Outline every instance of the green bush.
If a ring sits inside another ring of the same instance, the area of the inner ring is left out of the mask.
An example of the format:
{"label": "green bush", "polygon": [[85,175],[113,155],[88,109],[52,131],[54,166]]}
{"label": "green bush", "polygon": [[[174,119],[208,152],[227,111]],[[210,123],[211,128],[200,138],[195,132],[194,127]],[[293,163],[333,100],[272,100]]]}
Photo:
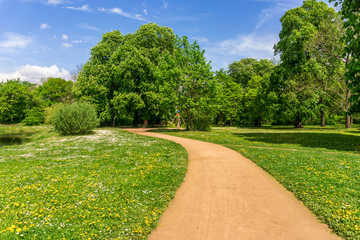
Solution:
{"label": "green bush", "polygon": [[39,108],[38,106],[27,111],[26,114],[25,118],[22,122],[26,125],[31,126],[35,125],[39,125],[43,123],[44,121],[44,113],[43,109]]}
{"label": "green bush", "polygon": [[62,105],[55,109],[52,117],[51,122],[55,130],[62,135],[80,135],[89,133],[93,129],[99,125],[99,120],[96,113],[95,107],[87,103],[83,102],[77,102],[72,104]]}
{"label": "green bush", "polygon": [[51,123],[51,122],[53,115],[57,108],[64,105],[61,103],[57,103],[55,104],[54,104],[49,107],[45,107],[44,110],[44,124],[50,125]]}
{"label": "green bush", "polygon": [[194,119],[194,130],[197,131],[209,131],[210,129],[210,125],[211,121],[207,117],[201,116],[196,116]]}

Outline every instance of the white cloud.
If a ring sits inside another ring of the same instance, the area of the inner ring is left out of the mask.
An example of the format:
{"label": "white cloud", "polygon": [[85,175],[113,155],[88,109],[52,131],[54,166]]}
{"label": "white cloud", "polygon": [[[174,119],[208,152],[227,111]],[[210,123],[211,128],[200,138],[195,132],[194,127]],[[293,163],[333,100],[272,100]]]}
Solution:
{"label": "white cloud", "polygon": [[65,7],[68,9],[82,11],[90,11],[90,9],[88,5],[84,5],[81,7]]}
{"label": "white cloud", "polygon": [[76,40],[72,41],[72,43],[79,44],[80,43],[84,43],[84,41],[82,40]]}
{"label": "white cloud", "polygon": [[62,46],[66,48],[70,48],[74,46],[73,45],[69,43],[63,43]]}
{"label": "white cloud", "polygon": [[62,38],[63,40],[67,41],[68,40],[68,36],[64,34],[63,33]]}
{"label": "white cloud", "polygon": [[43,30],[51,28],[50,27],[50,25],[46,23],[44,23],[40,25],[40,29]]}
{"label": "white cloud", "polygon": [[164,10],[165,9],[169,8],[168,7],[168,2],[166,0],[162,0]]}
{"label": "white cloud", "polygon": [[235,38],[225,40],[221,42],[215,43],[208,43],[204,50],[206,50],[205,54],[208,60],[212,60],[212,66],[216,69],[223,68],[227,68],[228,65],[234,61],[237,61],[243,58],[254,58],[261,59],[263,58],[270,59],[274,57],[273,48],[274,44],[279,40],[276,34],[267,34],[265,35],[261,34],[253,33],[248,35],[239,35]]}
{"label": "white cloud", "polygon": [[123,16],[127,18],[143,21],[147,22],[148,21],[144,19],[142,15],[138,14],[131,14],[123,11],[122,9],[118,8],[107,9],[103,8],[98,8],[98,11],[103,12],[108,12],[116,14]]}
{"label": "white cloud", "polygon": [[101,31],[99,29],[93,26],[86,24],[80,24],[76,25],[76,26],[81,28],[90,30],[95,31]]}
{"label": "white cloud", "polygon": [[148,15],[148,12],[145,8],[143,11],[144,15]]}
{"label": "white cloud", "polygon": [[16,49],[18,48],[23,49],[27,47],[32,41],[31,38],[15,33],[10,32],[7,32],[3,33],[4,40],[0,40],[0,48],[9,49]]}
{"label": "white cloud", "polygon": [[50,5],[56,5],[61,4],[64,2],[61,0],[48,0],[47,4]]}
{"label": "white cloud", "polygon": [[15,79],[19,78],[23,81],[28,81],[34,83],[39,83],[42,78],[54,77],[58,77],[66,79],[71,79],[71,75],[69,71],[68,71],[63,68],[59,69],[56,65],[53,65],[49,67],[45,67],[34,65],[26,65],[18,68],[15,72],[9,73],[0,73],[0,81],[4,81],[8,79]]}

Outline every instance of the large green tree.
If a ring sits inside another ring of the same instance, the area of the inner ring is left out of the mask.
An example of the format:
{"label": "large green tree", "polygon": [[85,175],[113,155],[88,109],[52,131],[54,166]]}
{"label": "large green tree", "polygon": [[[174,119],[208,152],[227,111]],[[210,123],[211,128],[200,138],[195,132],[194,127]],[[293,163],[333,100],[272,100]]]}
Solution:
{"label": "large green tree", "polygon": [[[360,46],[360,0],[328,0],[331,2],[335,2],[335,6],[341,5],[341,9],[340,12],[341,16],[344,21],[344,27],[345,33],[342,39],[345,46],[343,53],[343,57],[347,57],[346,71],[345,75],[346,83],[348,84],[351,91],[348,92],[347,96],[350,100],[352,104],[351,109],[352,112],[360,112]],[[347,122],[350,122],[350,117],[348,115]]]}
{"label": "large green tree", "polygon": [[74,89],[75,95],[82,99],[96,104],[99,115],[104,122],[112,121],[114,125],[116,116],[126,115],[132,117],[136,126],[142,121],[153,120],[161,117],[164,103],[168,99],[162,96],[160,88],[164,86],[158,76],[159,68],[166,56],[173,53],[175,44],[176,37],[171,29],[167,27],[162,27],[155,24],[147,24],[142,26],[133,34],[122,35],[119,31],[115,31],[104,34],[101,42],[94,47],[91,51],[91,58],[83,67],[79,75]]}
{"label": "large green tree", "polygon": [[[317,83],[316,86],[316,92],[319,96],[319,100],[318,105],[321,118],[321,126],[325,127],[325,114],[339,114],[348,113],[348,104],[344,105],[342,99],[347,99],[348,93],[348,85],[344,77],[345,66],[348,58],[343,58],[342,53],[345,45],[341,43],[341,38],[343,35],[343,22],[338,14],[333,11],[328,13],[330,14],[321,20],[316,29],[316,31],[305,45],[305,51],[308,51],[310,57],[305,66],[304,69],[313,73]],[[349,117],[347,117],[348,121],[347,122],[349,125]]]}
{"label": "large green tree", "polygon": [[269,83],[269,75],[275,65],[269,59],[262,59],[258,60],[251,58],[245,58],[238,61],[234,62],[229,65],[228,73],[231,78],[243,88],[243,94],[239,101],[238,113],[239,121],[248,124],[252,124],[255,126],[261,126],[262,121],[269,115],[269,107],[266,100],[267,96],[266,94]]}
{"label": "large green tree", "polygon": [[40,106],[40,101],[36,94],[35,85],[28,82],[23,82],[18,79],[12,79],[0,83],[0,122],[15,123],[20,122],[25,119],[27,112],[33,108]]}
{"label": "large green tree", "polygon": [[91,50],[91,55],[90,59],[83,67],[79,74],[74,87],[73,93],[79,100],[87,101],[96,105],[98,114],[103,122],[107,124],[111,121],[115,122],[115,110],[111,101],[114,97],[114,92],[122,86],[119,79],[114,78],[114,72],[110,60],[116,49],[124,43],[124,36],[118,31],[112,31],[114,32],[109,32],[103,35],[102,40],[95,46]]}
{"label": "large green tree", "polygon": [[238,114],[242,99],[243,95],[243,89],[240,83],[235,82],[233,78],[225,71],[225,70],[221,69],[215,72],[215,78],[219,85],[219,92],[218,96],[219,102],[217,106],[218,121],[220,125],[224,125],[228,122],[231,126],[233,124],[234,120]]}
{"label": "large green tree", "polygon": [[40,97],[44,102],[45,106],[50,106],[56,103],[65,102],[69,102],[74,99],[73,98],[72,92],[73,82],[69,80],[67,80],[60,78],[48,78],[44,80],[43,80],[41,85],[38,86],[38,93]]}
{"label": "large green tree", "polygon": [[234,62],[229,65],[228,70],[229,74],[235,81],[239,83],[244,87],[245,87],[252,77],[257,76],[263,77],[266,74],[270,73],[274,66],[274,65],[271,61],[267,59],[263,59],[257,60],[253,58],[245,58],[238,61]]}
{"label": "large green tree", "polygon": [[178,98],[178,108],[184,117],[187,124],[187,128],[191,130],[208,130],[210,127],[211,119],[215,116],[217,104],[218,103],[217,98],[219,90],[219,86],[213,76],[210,64],[204,56],[204,50],[202,50],[196,42],[190,44],[187,38],[183,37],[184,38],[178,38],[176,47],[177,47],[175,59],[176,59],[177,72]]}
{"label": "large green tree", "polygon": [[[271,79],[270,87],[276,95],[277,115],[279,122],[288,122],[291,118],[294,123],[295,127],[302,127],[303,120],[308,119],[315,118],[321,111],[319,103],[324,95],[318,88],[324,84],[323,79],[327,79],[327,76],[319,77],[319,71],[314,71],[314,68],[320,67],[325,68],[309,49],[309,44],[321,30],[324,21],[328,24],[335,24],[334,19],[336,16],[335,10],[323,2],[318,2],[315,0],[305,0],[302,6],[287,11],[281,19],[282,29],[279,35],[280,41],[274,46],[275,54],[280,55],[281,63],[273,73]],[[322,74],[329,75],[329,71],[326,72],[322,71]]]}

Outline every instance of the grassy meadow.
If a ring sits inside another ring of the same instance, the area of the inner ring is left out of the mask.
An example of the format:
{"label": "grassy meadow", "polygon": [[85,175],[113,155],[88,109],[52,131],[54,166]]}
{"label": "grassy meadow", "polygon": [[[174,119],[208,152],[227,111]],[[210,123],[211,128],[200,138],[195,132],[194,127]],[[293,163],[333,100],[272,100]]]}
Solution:
{"label": "grassy meadow", "polygon": [[71,136],[63,137],[43,127],[27,128],[16,125],[0,125],[0,133],[12,133],[34,131],[39,131],[31,136],[32,141],[24,145],[6,146],[0,147],[0,239],[146,239],[148,235],[156,226],[160,217],[182,182],[187,168],[187,153],[180,145],[164,140],[135,135],[118,129],[96,129],[93,134],[85,136]]}
{"label": "grassy meadow", "polygon": [[266,170],[288,189],[294,193],[297,198],[304,202],[304,204],[335,232],[346,239],[360,239],[360,131],[356,125],[351,129],[345,130],[342,125],[323,128],[312,126],[301,129],[295,129],[291,127],[275,127],[267,126],[260,128],[215,127],[209,132],[194,132],[171,130],[156,130],[162,133],[221,144],[238,152],[255,162],[259,166]]}

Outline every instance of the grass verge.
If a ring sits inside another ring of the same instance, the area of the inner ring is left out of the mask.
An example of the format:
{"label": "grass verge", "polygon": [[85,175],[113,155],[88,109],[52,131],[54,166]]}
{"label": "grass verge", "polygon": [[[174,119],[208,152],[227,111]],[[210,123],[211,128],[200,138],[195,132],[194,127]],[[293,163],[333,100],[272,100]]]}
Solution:
{"label": "grass verge", "polygon": [[325,128],[311,127],[301,129],[296,129],[289,127],[242,128],[214,128],[209,132],[193,132],[170,130],[158,130],[163,133],[216,143],[233,149],[253,161],[272,175],[308,207],[314,213],[335,232],[346,239],[360,239],[360,131],[352,129],[346,130],[337,126]]}
{"label": "grass verge", "polygon": [[[183,180],[187,167],[187,153],[180,145],[164,140],[135,135],[118,129],[97,129],[92,135],[63,137],[48,131],[42,131],[31,136],[33,141],[24,145],[6,146],[0,148],[0,239],[146,239],[148,235],[156,226],[161,215]],[[6,126],[1,126],[0,129],[7,132]]]}

